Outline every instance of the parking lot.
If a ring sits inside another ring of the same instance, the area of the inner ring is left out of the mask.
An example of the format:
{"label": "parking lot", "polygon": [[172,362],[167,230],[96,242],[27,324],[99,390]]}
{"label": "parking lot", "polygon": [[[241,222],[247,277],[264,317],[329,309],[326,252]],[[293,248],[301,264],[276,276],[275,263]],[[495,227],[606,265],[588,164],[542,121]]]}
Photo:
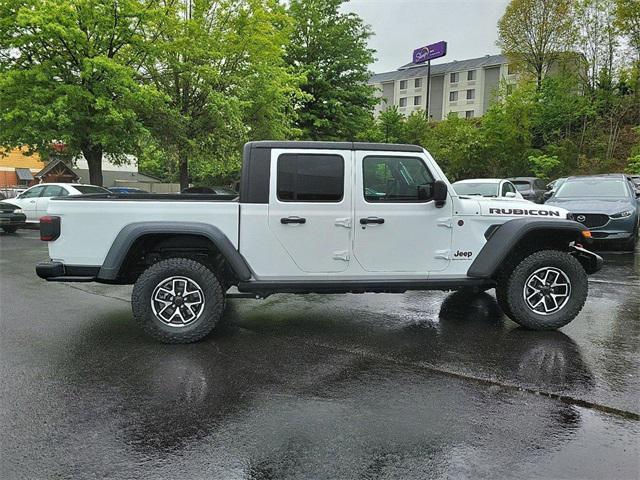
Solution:
{"label": "parking lot", "polygon": [[492,294],[468,295],[434,292],[325,296],[274,295],[266,300],[231,299],[222,324],[206,341],[191,345],[161,345],[144,336],[133,323],[129,301],[130,287],[44,282],[35,276],[34,264],[48,256],[35,231],[20,230],[16,235],[0,234],[0,311],[2,322],[0,370],[1,478],[222,478],[227,479],[336,478],[638,478],[640,470],[640,254],[605,253],[605,269],[590,278],[590,296],[580,316],[558,332],[527,332],[502,316]]}

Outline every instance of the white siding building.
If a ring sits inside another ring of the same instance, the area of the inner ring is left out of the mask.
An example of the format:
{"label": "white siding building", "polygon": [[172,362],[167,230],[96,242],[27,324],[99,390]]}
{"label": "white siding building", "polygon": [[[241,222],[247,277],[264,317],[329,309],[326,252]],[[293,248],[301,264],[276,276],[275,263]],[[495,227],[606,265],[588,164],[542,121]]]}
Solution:
{"label": "white siding building", "polygon": [[[445,63],[431,66],[431,88],[429,110],[430,119],[439,120],[446,118],[449,113],[454,112],[460,116],[469,118],[482,116],[495,98],[495,92],[501,80],[505,80],[509,84],[516,83],[515,72],[511,71],[504,56],[500,55],[488,55],[480,58]],[[401,67],[395,71],[372,75],[368,83],[377,87],[377,95],[382,98],[375,111],[376,116],[390,106],[395,105],[402,114],[407,115],[416,110],[426,110],[427,65],[423,64],[418,65],[411,63]]]}

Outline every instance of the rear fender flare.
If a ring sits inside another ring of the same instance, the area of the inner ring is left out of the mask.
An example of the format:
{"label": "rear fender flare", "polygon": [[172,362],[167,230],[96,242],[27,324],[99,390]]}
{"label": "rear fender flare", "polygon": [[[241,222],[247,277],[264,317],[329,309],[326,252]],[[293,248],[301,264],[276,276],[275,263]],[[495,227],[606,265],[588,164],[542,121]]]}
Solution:
{"label": "rear fender flare", "polygon": [[99,271],[97,278],[101,280],[112,281],[117,279],[123,263],[135,241],[144,235],[155,234],[199,235],[209,239],[220,251],[239,280],[245,281],[250,279],[252,275],[251,271],[244,259],[226,235],[218,228],[210,224],[195,222],[154,222],[133,223],[126,226],[118,233]]}

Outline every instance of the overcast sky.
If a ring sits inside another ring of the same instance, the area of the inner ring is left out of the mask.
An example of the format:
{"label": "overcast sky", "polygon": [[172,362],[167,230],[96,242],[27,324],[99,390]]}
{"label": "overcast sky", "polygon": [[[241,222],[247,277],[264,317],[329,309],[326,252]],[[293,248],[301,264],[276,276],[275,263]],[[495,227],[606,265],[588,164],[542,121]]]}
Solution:
{"label": "overcast sky", "polygon": [[412,60],[412,49],[442,40],[448,41],[447,56],[432,63],[437,63],[478,57],[488,54],[499,54],[499,48],[495,46],[497,23],[509,0],[351,0],[344,8],[361,16],[365,22],[371,25],[375,35],[370,39],[370,46],[376,50],[377,61],[371,66],[371,70],[376,73],[390,71]]}

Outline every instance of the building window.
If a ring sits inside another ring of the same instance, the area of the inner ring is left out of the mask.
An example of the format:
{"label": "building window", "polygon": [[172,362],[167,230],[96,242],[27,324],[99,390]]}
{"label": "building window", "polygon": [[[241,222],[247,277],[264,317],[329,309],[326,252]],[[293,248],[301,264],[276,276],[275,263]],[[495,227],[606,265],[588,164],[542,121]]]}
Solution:
{"label": "building window", "polygon": [[401,80],[400,83],[400,90],[406,90],[407,88],[407,80]]}
{"label": "building window", "polygon": [[473,118],[474,116],[474,110],[469,110],[465,112],[465,118]]}
{"label": "building window", "polygon": [[339,202],[343,199],[344,185],[344,159],[338,155],[310,154],[299,154],[295,153],[279,155],[277,163],[277,196],[279,200],[287,202]]}
{"label": "building window", "polygon": [[458,91],[451,91],[449,95],[449,101],[453,102],[458,100]]}
{"label": "building window", "polygon": [[466,91],[466,96],[467,100],[474,100],[475,98],[475,89],[470,89]]}
{"label": "building window", "polygon": [[422,78],[416,78],[414,81],[414,87],[416,88],[420,88],[422,85]]}
{"label": "building window", "polygon": [[402,107],[406,107],[407,105],[407,97],[403,97],[399,99],[399,106]]}
{"label": "building window", "polygon": [[414,106],[420,106],[422,102],[421,98],[423,97],[419,96],[415,96],[414,99]]}
{"label": "building window", "polygon": [[506,87],[506,94],[508,95],[512,94],[514,86],[513,84],[507,84]]}
{"label": "building window", "polygon": [[509,75],[517,74],[515,65],[509,64],[508,63],[507,70],[507,74]]}
{"label": "building window", "polygon": [[467,72],[467,79],[468,81],[472,81],[476,79],[476,70],[471,70]]}
{"label": "building window", "polygon": [[450,76],[450,83],[457,83],[459,80],[459,73],[451,73]]}

